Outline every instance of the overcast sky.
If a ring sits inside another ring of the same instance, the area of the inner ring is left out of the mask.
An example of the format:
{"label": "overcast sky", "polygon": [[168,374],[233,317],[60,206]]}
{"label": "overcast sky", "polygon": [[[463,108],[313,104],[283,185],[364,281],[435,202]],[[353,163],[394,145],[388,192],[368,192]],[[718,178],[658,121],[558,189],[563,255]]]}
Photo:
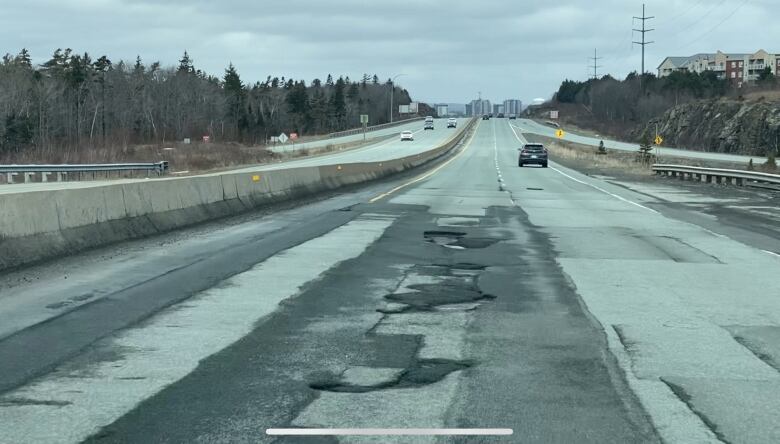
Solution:
{"label": "overcast sky", "polygon": [[[359,79],[363,73],[376,73],[384,80],[399,73],[398,83],[409,90],[415,100],[431,102],[465,102],[481,95],[494,101],[518,97],[528,104],[534,97],[549,97],[563,78],[587,79],[594,48],[599,49],[599,72],[621,77],[640,68],[640,48],[632,43],[632,27],[642,26],[631,18],[642,14],[641,0],[532,0],[528,1],[460,0],[435,1],[407,0],[49,0],[0,0],[0,52],[15,53],[24,46],[30,50],[36,63],[44,62],[58,46],[97,56],[105,54],[113,61],[134,60],[137,54],[147,63],[176,64],[186,48],[198,68],[221,77],[227,64],[233,62],[244,81],[253,82],[272,75],[306,79],[325,78],[328,73]],[[647,35],[657,43],[647,46],[646,67],[653,71],[665,56],[715,51],[750,52],[760,49],[780,53],[777,0],[647,0],[647,14],[657,17],[647,24],[657,30]]]}

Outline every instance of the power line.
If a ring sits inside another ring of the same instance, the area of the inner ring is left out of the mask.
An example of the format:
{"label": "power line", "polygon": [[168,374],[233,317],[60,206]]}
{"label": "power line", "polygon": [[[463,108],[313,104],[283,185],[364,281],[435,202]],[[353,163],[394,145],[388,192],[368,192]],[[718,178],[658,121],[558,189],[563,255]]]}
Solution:
{"label": "power line", "polygon": [[679,47],[681,50],[688,47],[699,41],[720,27],[724,23],[732,17],[740,9],[748,2],[748,0],[744,0],[738,4],[736,8],[735,8],[720,21],[708,30],[683,46]]}
{"label": "power line", "polygon": [[602,58],[604,57],[599,57],[597,51],[597,49],[594,49],[594,57],[588,57],[590,58],[588,59],[593,61],[593,65],[588,65],[590,66],[588,67],[593,69],[593,79],[598,79],[598,69],[604,66],[598,64],[598,60],[604,59]]}
{"label": "power line", "polygon": [[643,8],[642,17],[634,17],[634,19],[642,21],[642,26],[641,30],[634,28],[634,31],[641,33],[641,42],[634,41],[633,43],[641,45],[642,49],[642,55],[641,70],[640,77],[645,74],[645,46],[654,43],[653,41],[647,42],[645,38],[646,33],[654,31],[654,29],[646,29],[646,21],[656,18],[653,16],[646,16],[645,9],[645,4],[643,4]]}
{"label": "power line", "polygon": [[691,23],[683,26],[679,26],[676,32],[674,32],[668,37],[674,37],[684,32],[692,29],[692,28],[700,23],[714,12],[724,4],[728,0],[721,0],[714,5],[708,10]]}
{"label": "power line", "polygon": [[699,0],[692,4],[687,8],[681,12],[672,17],[669,21],[662,26],[663,29],[671,29],[675,23],[691,11],[704,3],[709,0]]}

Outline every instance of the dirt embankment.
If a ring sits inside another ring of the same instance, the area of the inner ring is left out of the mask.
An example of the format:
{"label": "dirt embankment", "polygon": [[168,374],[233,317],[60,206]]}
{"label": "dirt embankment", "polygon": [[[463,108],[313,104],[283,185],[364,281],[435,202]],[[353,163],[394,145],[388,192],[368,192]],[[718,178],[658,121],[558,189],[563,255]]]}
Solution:
{"label": "dirt embankment", "polygon": [[548,150],[553,161],[586,174],[635,179],[650,177],[654,174],[651,169],[652,163],[666,163],[704,167],[734,169],[745,169],[743,164],[667,156],[658,159],[652,156],[646,164],[640,161],[637,153],[627,151],[607,150],[606,154],[599,154],[598,149],[594,147],[537,135],[525,134],[524,136],[531,142],[543,143]]}

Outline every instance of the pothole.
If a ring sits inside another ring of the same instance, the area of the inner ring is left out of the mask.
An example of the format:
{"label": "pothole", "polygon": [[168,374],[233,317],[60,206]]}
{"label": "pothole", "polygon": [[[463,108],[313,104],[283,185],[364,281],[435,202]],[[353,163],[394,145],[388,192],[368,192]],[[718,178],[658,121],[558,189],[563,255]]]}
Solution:
{"label": "pothole", "polygon": [[461,226],[477,226],[480,222],[480,218],[456,217],[442,217],[437,219],[437,226],[454,226],[456,227]]}
{"label": "pothole", "polygon": [[433,243],[447,248],[458,249],[474,249],[485,248],[498,242],[498,239],[488,238],[484,238],[466,237],[466,233],[451,231],[425,231],[424,236],[427,242]]}
{"label": "pothole", "polygon": [[[445,281],[438,284],[422,284],[412,285],[406,288],[417,291],[389,294],[384,297],[390,301],[404,304],[416,310],[429,311],[433,310],[436,306],[457,304],[482,301],[495,299],[495,296],[481,292],[474,285],[452,284]],[[409,308],[401,311],[402,312],[409,311]]]}
{"label": "pothole", "polygon": [[486,248],[498,242],[498,239],[486,238],[461,238],[455,243],[451,245],[458,246],[463,248],[474,249]]}
{"label": "pothole", "polygon": [[440,267],[444,267],[457,270],[484,270],[488,267],[485,265],[477,264],[473,263],[459,262],[460,263],[448,264],[434,264],[434,266]]}
{"label": "pothole", "polygon": [[401,372],[397,377],[367,385],[354,384],[341,380],[321,381],[308,384],[314,390],[345,393],[363,393],[380,390],[408,388],[418,387],[439,382],[451,373],[469,368],[475,365],[470,361],[460,361],[445,359],[426,359],[415,361],[411,366]]}
{"label": "pothole", "polygon": [[432,243],[446,247],[449,247],[454,244],[456,241],[467,234],[462,232],[446,231],[424,231],[424,237],[426,241]]}

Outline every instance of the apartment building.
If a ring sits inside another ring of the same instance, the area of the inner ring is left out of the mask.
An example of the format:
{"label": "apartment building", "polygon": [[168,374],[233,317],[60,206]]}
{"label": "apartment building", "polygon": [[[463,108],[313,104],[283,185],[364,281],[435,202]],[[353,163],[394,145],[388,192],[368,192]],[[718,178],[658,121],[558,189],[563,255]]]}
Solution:
{"label": "apartment building", "polygon": [[686,57],[667,57],[658,67],[658,77],[665,77],[676,71],[684,71],[700,73],[707,71],[715,71],[720,79],[728,79],[740,86],[746,81],[754,81],[758,79],[760,73],[768,66],[774,75],[780,74],[780,54],[769,53],[764,50],[760,50],[754,53],[725,53],[721,51],[714,53],[701,53]]}
{"label": "apartment building", "polygon": [[490,101],[485,99],[478,99],[476,100],[472,100],[470,104],[471,108],[471,116],[480,116],[485,114],[489,114],[493,112],[492,105]]}
{"label": "apartment building", "polygon": [[517,99],[506,99],[503,104],[505,113],[519,115],[522,111],[522,101]]}

